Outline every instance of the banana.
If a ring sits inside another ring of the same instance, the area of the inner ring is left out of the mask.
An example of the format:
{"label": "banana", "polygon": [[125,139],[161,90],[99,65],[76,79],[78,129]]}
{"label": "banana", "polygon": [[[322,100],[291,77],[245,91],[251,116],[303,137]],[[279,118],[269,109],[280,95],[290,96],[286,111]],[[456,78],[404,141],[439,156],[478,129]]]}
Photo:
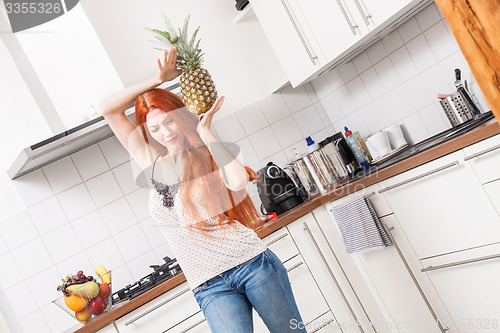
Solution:
{"label": "banana", "polygon": [[96,274],[103,280],[101,281],[108,283],[106,284],[111,284],[111,279],[109,271],[104,267],[102,266],[98,266],[96,269]]}
{"label": "banana", "polygon": [[89,281],[82,284],[76,284],[66,287],[66,290],[68,293],[84,297],[88,299],[92,299],[96,297],[99,293],[100,287],[99,289],[99,285],[95,282],[93,281]]}

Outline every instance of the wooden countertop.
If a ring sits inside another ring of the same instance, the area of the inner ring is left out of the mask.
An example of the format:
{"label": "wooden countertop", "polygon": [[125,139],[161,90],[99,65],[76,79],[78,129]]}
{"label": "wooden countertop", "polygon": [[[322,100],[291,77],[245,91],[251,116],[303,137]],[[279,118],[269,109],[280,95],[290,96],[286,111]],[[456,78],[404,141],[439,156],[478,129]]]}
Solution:
{"label": "wooden countertop", "polygon": [[[262,238],[283,227],[322,205],[340,198],[352,193],[357,189],[369,186],[428,162],[500,133],[500,126],[496,119],[494,118],[458,137],[423,152],[411,156],[395,164],[371,174],[340,188],[312,198],[299,206],[281,215],[279,218],[267,223],[264,229],[259,231],[258,235]],[[173,278],[135,298],[128,302],[119,305],[111,311],[89,321],[84,325],[73,328],[70,332],[85,333],[89,333],[94,332],[106,326],[116,319],[132,311],[142,305],[180,284],[186,281],[183,273]]]}

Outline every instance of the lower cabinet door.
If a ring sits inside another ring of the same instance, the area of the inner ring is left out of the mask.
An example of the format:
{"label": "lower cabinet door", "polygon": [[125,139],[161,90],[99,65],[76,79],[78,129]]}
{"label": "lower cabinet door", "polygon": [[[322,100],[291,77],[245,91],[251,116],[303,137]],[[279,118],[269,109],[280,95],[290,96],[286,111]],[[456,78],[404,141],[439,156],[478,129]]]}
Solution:
{"label": "lower cabinet door", "polygon": [[210,332],[209,326],[203,314],[200,309],[200,311],[168,330],[164,333],[201,333]]}
{"label": "lower cabinet door", "polygon": [[[378,332],[391,330],[401,333],[418,333],[422,332],[435,333],[441,332],[430,311],[412,278],[411,274],[405,266],[405,263],[396,250],[395,246],[354,255],[353,259],[364,276],[375,299],[379,306],[383,311],[385,318],[384,322],[375,323]],[[396,218],[392,214],[380,219],[382,224],[392,227],[399,228]],[[396,241],[400,247],[404,245],[395,237]],[[413,270],[414,275],[418,276],[420,272]]]}
{"label": "lower cabinet door", "polygon": [[125,333],[129,332],[134,333],[138,332],[161,333],[173,328],[194,314],[201,311],[187,283],[183,283],[124,316],[115,321],[117,327],[120,333]]}
{"label": "lower cabinet door", "polygon": [[[372,319],[367,313],[357,294],[344,269],[339,263],[338,257],[335,254],[323,234],[315,218],[312,214],[307,214],[287,226],[302,255],[305,259],[308,267],[312,273],[316,282],[325,298],[336,320],[341,327],[343,332],[361,332],[360,328],[366,332],[374,332],[369,323]],[[328,216],[325,210],[323,215]],[[355,323],[360,323],[361,328]]]}
{"label": "lower cabinet door", "polygon": [[498,180],[482,185],[485,190],[490,200],[495,207],[495,210],[496,208],[498,214],[500,214],[500,180]]}
{"label": "lower cabinet door", "polygon": [[469,250],[428,259],[422,262],[423,266],[422,273],[428,276],[442,301],[450,314],[451,322],[445,322],[446,326],[454,328],[456,332],[465,333],[490,332],[500,332],[500,243],[498,243]]}

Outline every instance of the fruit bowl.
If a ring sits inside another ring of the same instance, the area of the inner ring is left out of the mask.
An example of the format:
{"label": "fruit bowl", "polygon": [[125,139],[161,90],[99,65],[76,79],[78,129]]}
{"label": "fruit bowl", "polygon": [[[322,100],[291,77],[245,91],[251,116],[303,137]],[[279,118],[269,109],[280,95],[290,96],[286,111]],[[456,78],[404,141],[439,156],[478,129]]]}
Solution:
{"label": "fruit bowl", "polygon": [[65,311],[69,315],[78,321],[84,323],[94,317],[97,317],[109,311],[112,307],[111,276],[111,272],[103,268],[101,269],[97,268],[96,272],[98,276],[97,278],[90,276],[86,277],[81,270],[75,275],[69,275],[64,279],[62,285],[56,289],[62,292],[61,296],[52,302]]}

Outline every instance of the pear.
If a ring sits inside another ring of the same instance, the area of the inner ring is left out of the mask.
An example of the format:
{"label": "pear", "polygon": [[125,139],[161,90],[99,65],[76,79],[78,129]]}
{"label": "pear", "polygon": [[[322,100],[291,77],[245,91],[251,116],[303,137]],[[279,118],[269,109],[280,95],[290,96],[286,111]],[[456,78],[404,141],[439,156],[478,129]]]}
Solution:
{"label": "pear", "polygon": [[67,287],[66,290],[68,293],[84,297],[88,299],[92,299],[96,297],[99,293],[100,289],[98,284],[93,281],[89,281],[82,284],[75,284]]}

